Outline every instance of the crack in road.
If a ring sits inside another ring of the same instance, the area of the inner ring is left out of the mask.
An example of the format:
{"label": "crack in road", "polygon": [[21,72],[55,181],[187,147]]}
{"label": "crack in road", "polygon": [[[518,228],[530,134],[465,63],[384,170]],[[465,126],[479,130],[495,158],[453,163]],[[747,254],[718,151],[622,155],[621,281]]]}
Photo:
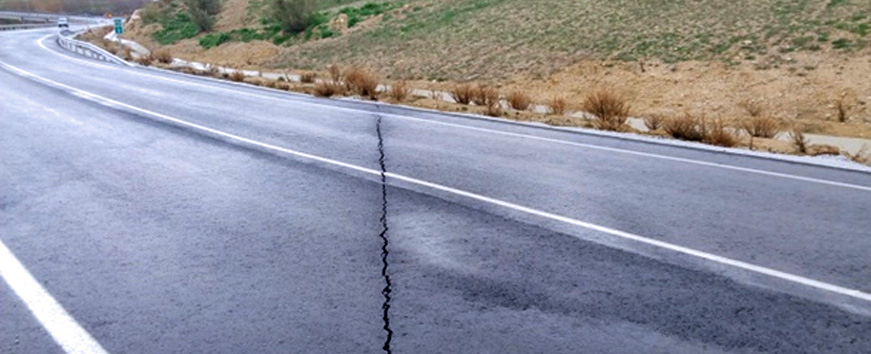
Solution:
{"label": "crack in road", "polygon": [[380,222],[382,226],[382,230],[379,236],[382,240],[382,250],[381,257],[383,266],[381,273],[386,285],[381,292],[384,297],[384,303],[382,304],[384,329],[387,334],[383,347],[384,351],[389,354],[393,354],[390,346],[393,335],[393,332],[390,326],[389,312],[391,299],[392,285],[388,271],[389,242],[387,237],[387,233],[389,229],[387,222],[387,212],[388,204],[387,199],[386,166],[384,149],[384,145],[381,126],[382,124],[382,116],[377,116],[376,130],[378,139],[380,173],[382,192],[382,206]]}

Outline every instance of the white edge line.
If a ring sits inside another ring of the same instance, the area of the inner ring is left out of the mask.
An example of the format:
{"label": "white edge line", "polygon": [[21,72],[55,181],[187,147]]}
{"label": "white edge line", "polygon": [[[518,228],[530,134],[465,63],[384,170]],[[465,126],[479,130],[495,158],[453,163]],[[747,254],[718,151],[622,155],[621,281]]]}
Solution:
{"label": "white edge line", "polygon": [[[532,215],[600,232],[621,238],[661,248],[752,272],[865,301],[871,302],[871,294],[840,286],[729,258],[653,239],[606,227],[492,198],[466,191],[389,172],[384,175],[394,179],[488,203]],[[364,173],[381,176],[380,171],[289,149],[257,141],[203,126],[119,102],[75,88],[41,77],[5,63],[1,64],[23,75],[77,93],[81,97],[101,104],[121,107],[172,122],[255,146]]]}
{"label": "white edge line", "polygon": [[[503,131],[438,121],[388,113],[379,113],[380,115],[393,118],[449,127],[505,136],[520,138],[583,148],[631,155],[710,167],[780,178],[871,192],[871,186],[866,186],[775,172],[724,164],[629,150],[568,141],[531,135]],[[159,75],[154,75],[137,71],[129,71],[137,75],[160,79],[187,85],[191,85],[221,90],[232,93],[245,95],[250,97],[270,99],[275,101],[286,102],[285,100],[267,95],[261,95],[234,89],[188,81],[178,80]],[[295,104],[323,107],[335,110],[356,113],[373,113],[369,111],[304,101],[294,101]],[[86,63],[90,65],[105,68],[103,64],[85,61],[55,52],[44,46],[41,42],[51,35],[39,38],[38,43],[43,49],[65,58]]]}
{"label": "white edge line", "polygon": [[107,354],[106,350],[85,330],[77,322],[37,281],[27,270],[1,240],[0,243],[0,275],[22,301],[55,341],[68,354]]}

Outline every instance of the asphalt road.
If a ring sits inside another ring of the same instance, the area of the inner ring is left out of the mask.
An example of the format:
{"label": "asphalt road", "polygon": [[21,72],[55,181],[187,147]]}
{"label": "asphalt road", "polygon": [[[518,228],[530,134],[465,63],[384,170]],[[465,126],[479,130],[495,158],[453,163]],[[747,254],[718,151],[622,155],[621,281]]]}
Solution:
{"label": "asphalt road", "polygon": [[[388,277],[390,350],[395,353],[871,353],[871,175],[862,173],[683,148],[528,127],[345,100],[324,100],[137,68],[127,68],[74,57],[55,46],[49,30],[0,34],[0,241],[83,330],[110,353],[384,353],[386,273]],[[37,313],[42,303],[15,289],[11,276],[0,282],[0,353],[63,353],[62,340]]]}

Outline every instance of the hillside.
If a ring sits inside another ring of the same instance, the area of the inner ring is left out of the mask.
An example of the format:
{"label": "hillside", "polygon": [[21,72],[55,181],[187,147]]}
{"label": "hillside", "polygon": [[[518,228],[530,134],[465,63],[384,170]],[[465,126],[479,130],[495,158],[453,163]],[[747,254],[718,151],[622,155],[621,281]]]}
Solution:
{"label": "hillside", "polygon": [[421,8],[402,20],[384,22],[381,26],[331,41],[305,43],[292,49],[284,58],[285,63],[300,63],[315,66],[333,62],[362,62],[400,74],[428,78],[462,79],[471,76],[506,77],[516,74],[546,75],[580,59],[659,60],[669,63],[691,60],[721,60],[730,63],[749,62],[760,63],[772,56],[795,51],[835,51],[845,52],[862,50],[868,45],[871,2],[855,0],[685,0],[537,0],[441,0],[437,1],[410,1]]}
{"label": "hillside", "polygon": [[[504,79],[518,74],[543,77],[580,60],[603,59],[626,61],[644,60],[671,63],[693,60],[717,60],[733,65],[744,63],[768,66],[781,55],[796,52],[833,52],[846,54],[867,50],[871,22],[871,2],[855,0],[588,0],[581,1],[571,0],[408,0],[394,4],[409,4],[414,9],[400,18],[386,18],[375,25],[326,40],[292,42],[272,64],[300,68],[318,68],[334,63],[359,63],[396,75],[427,79],[463,79],[479,76]],[[227,0],[215,30],[221,32],[245,27],[256,29],[264,15],[263,0]],[[367,2],[335,0],[321,3],[327,14],[332,17],[345,5],[363,6]]]}
{"label": "hillside", "polygon": [[[298,35],[287,36],[268,20],[266,0],[225,0],[210,34],[182,33],[187,24],[167,15],[182,8],[167,0],[163,18],[132,24],[130,38],[154,48],[169,48],[175,57],[227,66],[269,70],[322,70],[332,64],[365,66],[388,78],[417,80],[416,86],[447,90],[457,81],[490,81],[506,89],[517,87],[530,90],[539,102],[559,94],[575,102],[594,89],[611,88],[633,99],[634,114],[661,113],[672,115],[687,111],[731,119],[745,114],[739,103],[751,100],[762,102],[778,118],[802,121],[808,132],[871,138],[871,62],[868,58],[871,35],[871,1],[847,0],[484,0],[415,0],[378,2],[337,0],[319,2],[322,20]],[[836,101],[848,102],[850,110],[846,125],[832,121]],[[337,19],[348,21],[336,26]]]}

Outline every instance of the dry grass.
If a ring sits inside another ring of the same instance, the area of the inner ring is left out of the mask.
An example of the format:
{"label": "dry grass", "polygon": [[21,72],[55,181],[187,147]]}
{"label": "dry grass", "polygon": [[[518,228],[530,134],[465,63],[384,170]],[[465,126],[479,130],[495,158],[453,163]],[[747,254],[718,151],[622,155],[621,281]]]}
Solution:
{"label": "dry grass", "polygon": [[402,80],[396,82],[391,86],[387,92],[388,96],[394,100],[398,102],[403,102],[411,95],[412,89],[409,85],[407,81]]}
{"label": "dry grass", "polygon": [[735,135],[735,133],[733,129],[724,123],[723,119],[718,119],[710,124],[706,124],[702,120],[701,128],[702,136],[703,134],[702,142],[712,145],[726,147],[733,147],[738,144],[739,140]]}
{"label": "dry grass", "polygon": [[317,74],[313,72],[305,72],[300,75],[300,82],[305,83],[314,83],[317,77]]}
{"label": "dry grass", "polygon": [[148,66],[152,65],[155,60],[152,55],[145,55],[138,57],[135,61],[139,64],[144,66]]}
{"label": "dry grass", "polygon": [[865,144],[862,149],[855,154],[851,154],[846,152],[844,154],[853,161],[861,164],[865,164],[871,166],[871,146]]}
{"label": "dry grass", "polygon": [[807,154],[808,152],[809,141],[805,136],[801,128],[799,127],[794,127],[790,133],[790,139],[797,152],[801,154]]}
{"label": "dry grass", "polygon": [[623,128],[628,118],[630,110],[630,106],[626,100],[618,95],[608,91],[600,91],[587,96],[582,106],[582,109],[596,118],[596,127],[602,130],[617,131]]}
{"label": "dry grass", "polygon": [[328,70],[331,78],[333,82],[340,82],[344,80],[344,77],[341,69],[342,68],[335,64],[333,64],[329,66]]}
{"label": "dry grass", "polygon": [[760,101],[756,100],[746,100],[739,103],[739,105],[749,116],[754,118],[762,116],[766,110],[764,105]]}
{"label": "dry grass", "polygon": [[481,84],[471,90],[471,101],[477,105],[485,107],[484,114],[493,117],[498,117],[503,115],[503,108],[501,103],[499,91],[494,87],[489,85]]}
{"label": "dry grass", "polygon": [[367,70],[358,67],[354,67],[347,70],[344,75],[346,84],[351,91],[361,96],[369,98],[373,100],[377,100],[379,94],[378,89],[380,79],[373,73]]}
{"label": "dry grass", "polygon": [[240,70],[233,70],[229,75],[230,80],[238,82],[242,82],[245,78],[245,74]]}
{"label": "dry grass", "polygon": [[461,104],[468,105],[472,101],[474,94],[474,90],[471,85],[464,83],[462,84],[458,84],[453,87],[450,92],[450,95],[456,103]]}
{"label": "dry grass", "polygon": [[493,105],[499,101],[500,97],[499,91],[493,86],[484,84],[479,84],[473,91],[472,98],[472,102],[476,105],[480,106],[489,107]]}
{"label": "dry grass", "polygon": [[704,119],[696,117],[686,112],[685,114],[665,120],[662,127],[666,133],[675,138],[680,140],[693,141],[702,141],[705,137],[706,130],[705,127]]}
{"label": "dry grass", "polygon": [[125,60],[129,61],[133,59],[132,54],[132,50],[128,47],[124,46],[120,46],[115,54],[119,57]]}
{"label": "dry grass", "polygon": [[840,96],[835,102],[835,107],[838,121],[842,123],[847,122],[849,119],[850,112],[852,107],[849,105],[844,96]]}
{"label": "dry grass", "polygon": [[163,64],[170,64],[173,62],[173,58],[171,53],[167,50],[158,50],[153,53],[153,55],[154,59]]}
{"label": "dry grass", "polygon": [[503,110],[501,104],[498,99],[494,100],[490,100],[486,106],[484,113],[489,116],[494,117],[498,117],[503,115]]}
{"label": "dry grass", "polygon": [[532,100],[529,94],[521,90],[517,89],[513,90],[507,95],[506,100],[510,108],[515,110],[522,111],[528,110],[532,104]]}
{"label": "dry grass", "polygon": [[215,77],[219,77],[230,78],[236,81],[244,81],[245,77],[244,73],[240,72],[242,75],[241,79],[234,78],[231,74],[225,73],[227,72],[222,73],[222,71],[219,67],[215,65],[207,64],[206,69],[208,76]]}
{"label": "dry grass", "polygon": [[644,123],[647,128],[651,131],[655,131],[661,128],[665,121],[665,116],[661,114],[654,113],[650,114],[644,116]]}
{"label": "dry grass", "polygon": [[316,84],[313,92],[315,96],[322,97],[330,97],[343,95],[347,94],[347,86],[342,82],[330,79],[332,80],[326,80],[319,82]]}
{"label": "dry grass", "polygon": [[773,138],[782,132],[783,126],[781,122],[777,119],[767,115],[761,115],[749,118],[741,122],[741,127],[750,137],[767,138]]}
{"label": "dry grass", "polygon": [[567,100],[561,96],[552,96],[548,103],[548,110],[550,114],[561,116],[567,112],[568,104]]}

